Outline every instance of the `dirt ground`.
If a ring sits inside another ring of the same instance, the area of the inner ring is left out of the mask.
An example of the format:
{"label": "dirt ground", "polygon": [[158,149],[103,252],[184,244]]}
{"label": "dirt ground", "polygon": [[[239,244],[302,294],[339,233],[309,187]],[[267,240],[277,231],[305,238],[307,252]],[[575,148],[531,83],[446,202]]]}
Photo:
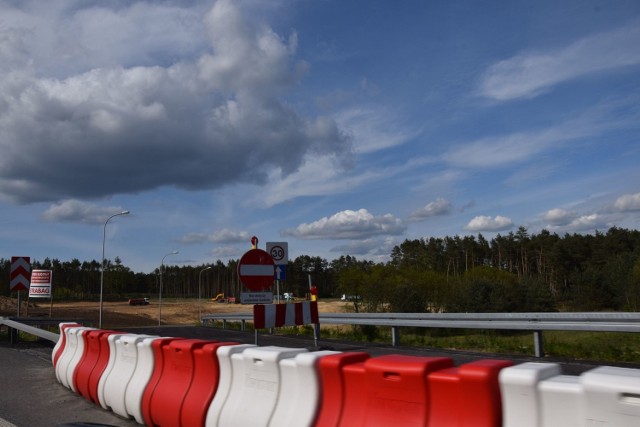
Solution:
{"label": "dirt ground", "polygon": [[[195,325],[199,323],[199,311],[203,314],[252,312],[253,305],[232,304],[222,303],[202,299],[199,306],[198,299],[189,299],[179,300],[163,298],[161,309],[162,325]],[[38,299],[30,299],[28,308],[25,301],[22,301],[20,316],[28,317],[50,317],[58,319],[77,319],[92,323],[97,327],[99,316],[99,302],[95,301],[83,302],[61,302]],[[102,320],[103,328],[154,326],[158,324],[159,306],[157,299],[151,299],[149,305],[139,306],[130,306],[127,300],[115,302],[109,301],[103,301]],[[348,312],[350,304],[337,300],[318,300],[318,308],[320,313],[341,312]],[[17,316],[17,298],[12,298],[0,296],[0,316]]]}

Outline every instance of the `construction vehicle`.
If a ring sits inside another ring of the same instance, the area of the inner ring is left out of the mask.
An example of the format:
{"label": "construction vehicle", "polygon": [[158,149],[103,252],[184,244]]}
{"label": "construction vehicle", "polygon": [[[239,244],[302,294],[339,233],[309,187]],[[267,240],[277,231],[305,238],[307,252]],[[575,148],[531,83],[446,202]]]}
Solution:
{"label": "construction vehicle", "polygon": [[224,293],[220,293],[216,295],[216,297],[211,299],[212,301],[217,302],[226,302],[224,295]]}

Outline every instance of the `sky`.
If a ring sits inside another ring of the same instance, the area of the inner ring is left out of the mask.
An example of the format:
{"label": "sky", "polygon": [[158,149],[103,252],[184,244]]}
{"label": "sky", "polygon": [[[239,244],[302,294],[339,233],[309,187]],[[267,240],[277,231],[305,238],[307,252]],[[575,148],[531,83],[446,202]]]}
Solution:
{"label": "sky", "polygon": [[34,260],[87,261],[118,258],[133,271],[147,273],[162,265],[195,266],[240,258],[251,247],[250,238],[256,235],[263,250],[267,242],[288,242],[289,260],[305,254],[331,260],[346,255],[377,262],[388,261],[393,247],[408,239],[482,234],[487,239],[526,227],[529,233],[593,233],[615,227],[638,229],[640,225],[640,4],[637,0],[467,1],[300,0],[32,1],[0,1],[0,258],[29,255]]}

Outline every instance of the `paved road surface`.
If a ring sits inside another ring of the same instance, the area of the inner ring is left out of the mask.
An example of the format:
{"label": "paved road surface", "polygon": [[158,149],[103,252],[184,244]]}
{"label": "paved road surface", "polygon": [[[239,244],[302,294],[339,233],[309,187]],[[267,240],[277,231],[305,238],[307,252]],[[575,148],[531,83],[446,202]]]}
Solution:
{"label": "paved road surface", "polygon": [[90,422],[115,426],[140,426],[134,421],[126,420],[89,402],[58,383],[54,371],[51,361],[52,346],[11,346],[3,341],[0,345],[0,426],[37,427],[46,427],[59,426],[68,423]]}
{"label": "paved road surface", "polygon": [[[15,425],[19,427],[43,427],[60,426],[73,423],[94,423],[113,426],[139,426],[135,421],[124,419],[89,402],[58,383],[51,362],[52,345],[21,344],[13,346],[6,342],[0,342],[0,427]],[[315,343],[311,337],[284,336],[263,334],[259,336],[259,345],[273,345],[287,347],[307,348],[311,350],[322,349],[331,349],[341,351],[365,351],[374,356],[386,354],[403,354],[425,356],[443,356],[453,358],[456,365],[484,358],[510,359],[517,363],[529,361],[561,362],[564,374],[577,375],[584,371],[605,364],[551,359],[537,359],[533,357],[512,357],[465,352],[452,352],[440,350],[419,349],[386,345],[368,345],[323,339]],[[254,333],[197,327],[163,327],[161,328],[133,328],[124,330],[133,333],[239,342],[254,344],[255,338]],[[639,364],[616,364],[620,366],[640,368]]]}

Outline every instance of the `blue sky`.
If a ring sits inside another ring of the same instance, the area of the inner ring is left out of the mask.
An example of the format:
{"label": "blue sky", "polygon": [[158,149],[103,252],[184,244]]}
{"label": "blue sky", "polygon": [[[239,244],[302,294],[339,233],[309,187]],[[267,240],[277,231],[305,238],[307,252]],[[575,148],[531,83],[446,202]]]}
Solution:
{"label": "blue sky", "polygon": [[104,223],[109,216],[127,209],[132,214],[112,218],[106,228],[106,258],[118,257],[136,272],[151,272],[171,251],[180,251],[164,263],[192,265],[240,258],[256,235],[263,249],[266,242],[288,241],[290,259],[302,254],[332,259],[345,255],[386,262],[393,247],[406,239],[483,234],[487,239],[525,226],[530,232],[591,233],[614,226],[637,229],[640,222],[640,1],[608,1],[476,2],[305,0],[241,1],[59,1],[0,1],[0,256],[92,260],[101,258]]}

